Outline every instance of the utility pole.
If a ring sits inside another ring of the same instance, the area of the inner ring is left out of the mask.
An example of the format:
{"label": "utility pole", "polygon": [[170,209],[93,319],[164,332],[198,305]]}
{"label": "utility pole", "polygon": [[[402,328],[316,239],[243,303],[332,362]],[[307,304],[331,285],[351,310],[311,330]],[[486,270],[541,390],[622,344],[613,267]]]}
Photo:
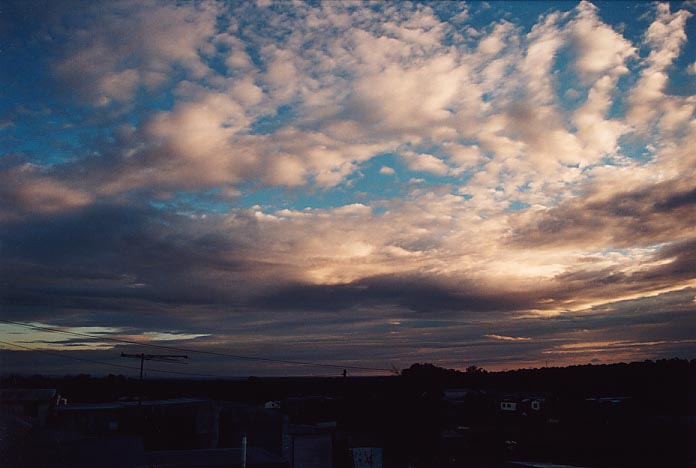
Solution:
{"label": "utility pole", "polygon": [[182,359],[188,359],[188,355],[162,355],[146,354],[142,353],[138,354],[130,354],[121,352],[121,357],[134,358],[140,359],[140,383],[141,395],[140,400],[142,401],[142,389],[144,374],[144,361],[154,361],[174,363],[184,363],[179,360]]}
{"label": "utility pole", "polygon": [[242,438],[241,464],[241,468],[247,468],[247,436],[245,432]]}
{"label": "utility pole", "polygon": [[163,362],[177,363],[181,363],[180,359],[188,359],[188,355],[164,355],[142,354],[144,353],[136,354],[130,354],[121,352],[121,357],[136,358],[140,359],[140,380],[143,380],[144,361],[147,360]]}

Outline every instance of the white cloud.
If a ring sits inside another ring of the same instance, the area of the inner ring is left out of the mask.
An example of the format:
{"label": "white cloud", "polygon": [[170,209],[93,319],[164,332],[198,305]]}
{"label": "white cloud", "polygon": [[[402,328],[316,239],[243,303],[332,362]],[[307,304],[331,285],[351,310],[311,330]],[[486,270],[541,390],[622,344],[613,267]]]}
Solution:
{"label": "white cloud", "polygon": [[573,121],[577,128],[577,136],[585,151],[583,155],[583,166],[595,162],[605,155],[613,153],[617,148],[618,138],[630,130],[628,126],[617,120],[607,120],[605,117],[612,103],[611,96],[616,84],[616,78],[609,75],[605,76],[597,81],[590,90],[587,98],[583,105],[576,110],[573,116]]}
{"label": "white cloud", "polygon": [[597,7],[584,0],[577,8],[578,16],[571,24],[571,33],[575,46],[577,57],[574,65],[584,80],[588,81],[597,79],[605,75],[617,76],[627,73],[626,60],[636,55],[635,47],[626,39],[606,24],[602,23],[597,14]]}
{"label": "white cloud", "polygon": [[696,62],[694,62],[687,68],[687,72],[692,75],[696,75]]}
{"label": "white cloud", "polygon": [[87,18],[93,15],[96,19],[85,28],[70,35],[68,55],[56,65],[56,70],[73,88],[78,90],[91,102],[103,105],[113,101],[126,102],[132,98],[138,86],[156,87],[165,81],[176,65],[182,67],[193,77],[203,77],[210,72],[198,51],[215,35],[215,21],[218,10],[216,4],[210,3],[193,6],[155,5],[129,1],[93,7],[99,10],[84,12]]}
{"label": "white cloud", "polygon": [[541,105],[553,102],[554,90],[553,78],[551,71],[559,49],[565,44],[566,38],[558,24],[564,16],[559,13],[551,13],[540,22],[534,26],[526,38],[528,44],[520,66],[520,71],[523,75],[523,82],[525,86],[530,100],[536,105]]}
{"label": "white cloud", "polygon": [[645,60],[646,68],[641,72],[641,76],[631,93],[629,100],[631,105],[626,115],[629,122],[640,130],[646,131],[648,125],[665,116],[664,130],[673,131],[688,122],[688,117],[683,119],[683,105],[673,103],[680,98],[666,95],[665,91],[669,79],[666,70],[678,56],[684,43],[687,38],[685,30],[686,21],[692,14],[686,10],[681,10],[674,13],[670,13],[670,5],[666,3],[658,3],[655,7],[657,16],[645,34],[645,43],[652,49],[649,55]]}
{"label": "white cloud", "polygon": [[478,45],[478,51],[485,56],[493,56],[498,54],[506,45],[514,31],[514,27],[511,22],[503,21],[495,25],[492,32],[483,38]]}
{"label": "white cloud", "polygon": [[300,82],[300,77],[295,60],[295,56],[291,50],[283,49],[273,46],[269,46],[263,52],[266,57],[268,68],[264,76],[264,80],[270,91],[270,96],[280,104],[288,103],[295,95],[298,91],[297,88]]}
{"label": "white cloud", "polygon": [[413,171],[426,172],[438,175],[446,175],[450,169],[444,161],[430,154],[422,154],[410,152],[403,152],[402,156],[405,160],[408,168]]}
{"label": "white cloud", "polygon": [[483,335],[484,337],[500,341],[531,341],[531,338],[523,337],[515,337],[502,335],[492,334]]}
{"label": "white cloud", "polygon": [[404,68],[399,65],[392,64],[376,74],[364,76],[355,82],[351,105],[356,112],[356,120],[367,123],[373,130],[388,132],[431,132],[432,126],[445,123],[452,114],[449,107],[459,105],[456,101],[460,86],[465,78],[466,70],[455,63],[452,57],[445,55],[435,58],[417,67]]}

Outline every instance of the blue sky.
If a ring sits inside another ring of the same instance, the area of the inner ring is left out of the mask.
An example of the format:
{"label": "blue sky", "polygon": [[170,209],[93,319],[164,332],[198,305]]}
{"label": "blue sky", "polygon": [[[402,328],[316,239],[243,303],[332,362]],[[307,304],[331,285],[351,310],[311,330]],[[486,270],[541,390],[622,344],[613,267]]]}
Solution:
{"label": "blue sky", "polygon": [[[91,331],[139,342],[224,350],[245,355],[386,368],[425,361],[460,369],[472,364],[495,368],[659,358],[667,356],[694,357],[695,252],[696,90],[695,4],[691,2],[239,2],[40,2],[6,2],[0,16],[0,229],[2,316],[15,321]],[[29,331],[7,323],[0,328],[3,342],[113,361],[123,345]],[[307,373],[308,369],[269,363],[261,370],[244,362],[201,361],[207,372],[229,375]],[[2,352],[8,369],[24,371],[30,351],[7,344]],[[76,369],[56,357],[51,369]]]}

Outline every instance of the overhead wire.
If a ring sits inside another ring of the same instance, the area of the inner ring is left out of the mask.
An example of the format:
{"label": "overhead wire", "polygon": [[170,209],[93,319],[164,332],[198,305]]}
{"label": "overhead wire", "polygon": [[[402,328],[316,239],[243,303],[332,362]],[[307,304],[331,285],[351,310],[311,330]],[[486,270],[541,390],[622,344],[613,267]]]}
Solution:
{"label": "overhead wire", "polygon": [[310,367],[317,367],[337,369],[393,372],[393,369],[362,366],[343,365],[293,360],[268,358],[196,349],[141,342],[136,341],[103,336],[99,336],[91,334],[65,330],[58,328],[35,325],[29,323],[14,321],[0,318],[0,322],[48,332],[60,333],[94,339],[141,346],[192,353],[244,360],[294,365]]}

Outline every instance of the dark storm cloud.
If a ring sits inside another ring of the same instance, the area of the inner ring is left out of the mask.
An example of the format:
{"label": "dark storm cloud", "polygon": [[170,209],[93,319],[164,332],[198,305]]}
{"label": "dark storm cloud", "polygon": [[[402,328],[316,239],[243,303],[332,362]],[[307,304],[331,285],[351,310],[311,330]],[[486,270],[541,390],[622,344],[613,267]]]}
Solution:
{"label": "dark storm cloud", "polygon": [[462,281],[453,286],[451,281],[446,282],[424,276],[404,275],[389,275],[366,278],[349,284],[331,285],[294,285],[283,288],[260,299],[258,303],[262,307],[307,310],[340,310],[358,306],[370,306],[389,305],[406,308],[418,312],[435,312],[468,311],[484,312],[517,310],[529,307],[534,304],[535,295],[527,293],[502,293],[498,291],[488,291],[484,288]]}
{"label": "dark storm cloud", "polygon": [[660,202],[655,205],[656,209],[665,211],[669,211],[684,206],[696,205],[696,188],[692,189],[692,190],[680,193],[677,193],[670,196],[665,200]]}
{"label": "dark storm cloud", "polygon": [[0,234],[4,257],[1,269],[3,278],[0,301],[15,318],[60,320],[61,315],[70,316],[73,321],[85,320],[106,323],[110,320],[127,321],[129,316],[137,316],[140,327],[172,321],[177,309],[198,308],[200,315],[212,316],[223,310],[289,310],[334,311],[362,307],[392,306],[422,312],[475,311],[508,311],[532,306],[535,299],[534,293],[505,293],[483,289],[465,281],[441,281],[423,276],[395,275],[376,276],[341,285],[316,285],[300,283],[281,274],[267,275],[268,269],[282,270],[282,266],[254,260],[248,251],[258,238],[253,219],[238,215],[234,225],[211,223],[146,207],[103,204],[65,213],[40,216],[7,223]]}
{"label": "dark storm cloud", "polygon": [[578,197],[562,203],[542,214],[539,218],[528,224],[520,226],[514,231],[513,242],[523,246],[558,245],[567,245],[621,248],[631,246],[652,244],[696,236],[696,189],[692,189],[693,181],[687,180],[673,180],[630,191],[617,193],[604,200],[594,201],[592,197]]}
{"label": "dark storm cloud", "polygon": [[588,297],[604,297],[608,294],[624,294],[636,291],[643,291],[651,287],[656,289],[665,288],[696,278],[696,239],[689,239],[684,241],[669,244],[656,251],[648,260],[652,265],[631,273],[626,273],[608,268],[607,269],[586,271],[580,270],[571,271],[558,276],[556,280],[564,285],[566,289],[564,297],[570,297],[582,294]]}
{"label": "dark storm cloud", "polygon": [[667,246],[660,250],[656,255],[657,258],[665,260],[673,260],[668,263],[656,268],[657,272],[666,274],[675,275],[682,277],[696,277],[696,237],[682,242],[677,242]]}
{"label": "dark storm cloud", "polygon": [[[139,302],[147,302],[173,305],[188,304],[234,303],[234,296],[227,293],[224,278],[218,284],[209,277],[224,271],[228,278],[249,268],[242,259],[235,259],[231,254],[238,248],[232,240],[210,232],[191,232],[192,223],[184,217],[166,214],[155,209],[101,205],[78,211],[6,224],[0,234],[0,243],[3,253],[1,298],[6,307],[18,306],[70,310],[118,311],[131,308]],[[221,252],[228,254],[223,259]]]}
{"label": "dark storm cloud", "polygon": [[[3,255],[0,300],[7,315],[20,320],[44,320],[52,323],[132,325],[135,317],[141,329],[174,328],[207,332],[221,313],[261,318],[267,312],[328,312],[321,320],[328,328],[340,322],[339,312],[361,309],[377,315],[384,314],[385,308],[446,316],[453,313],[481,313],[504,322],[506,316],[516,311],[534,309],[543,310],[556,309],[577,298],[606,300],[656,287],[665,287],[694,277],[696,241],[690,240],[665,246],[650,259],[655,265],[630,274],[610,268],[586,269],[581,265],[525,290],[482,285],[464,277],[456,279],[410,273],[372,276],[345,284],[325,285],[302,282],[287,266],[258,259],[257,253],[265,244],[254,218],[240,211],[223,221],[219,219],[208,220],[170,213],[145,206],[102,204],[60,214],[50,214],[6,223],[0,233]],[[515,336],[536,336],[525,333],[483,330],[478,336],[488,333]],[[276,322],[266,333],[283,327],[283,321],[275,317]]]}
{"label": "dark storm cloud", "polygon": [[262,247],[253,217],[240,212],[233,216],[233,222],[211,221],[174,214],[144,206],[130,205],[100,204],[59,214],[49,214],[6,223],[0,235],[4,255],[0,301],[14,317],[59,320],[62,314],[78,321],[84,320],[105,323],[110,320],[127,321],[129,316],[137,316],[140,325],[170,322],[178,309],[198,308],[200,315],[211,316],[223,310],[289,310],[335,311],[361,307],[391,306],[422,312],[476,311],[480,312],[509,311],[534,306],[539,294],[532,292],[506,292],[482,288],[463,279],[456,282],[411,274],[375,276],[340,285],[317,285],[300,283],[289,274],[284,274],[282,265],[257,260],[252,253]]}

